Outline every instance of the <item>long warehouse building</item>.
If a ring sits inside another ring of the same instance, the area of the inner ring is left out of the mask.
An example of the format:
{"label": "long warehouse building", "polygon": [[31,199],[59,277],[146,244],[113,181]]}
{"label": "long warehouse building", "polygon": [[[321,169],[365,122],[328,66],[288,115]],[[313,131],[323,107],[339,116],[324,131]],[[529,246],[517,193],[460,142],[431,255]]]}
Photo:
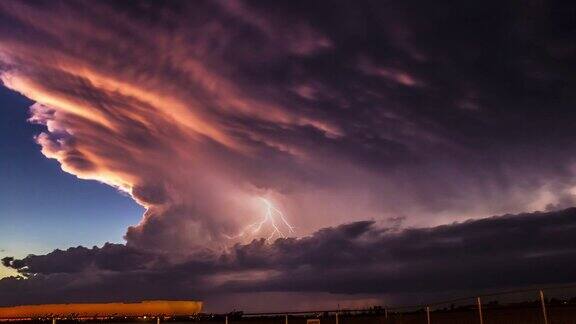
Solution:
{"label": "long warehouse building", "polygon": [[0,319],[10,319],[43,318],[51,317],[56,318],[64,318],[68,317],[81,318],[108,317],[132,317],[155,316],[181,316],[192,315],[200,313],[202,308],[202,301],[144,301],[136,303],[89,303],[67,304],[28,305],[8,307],[0,307]]}

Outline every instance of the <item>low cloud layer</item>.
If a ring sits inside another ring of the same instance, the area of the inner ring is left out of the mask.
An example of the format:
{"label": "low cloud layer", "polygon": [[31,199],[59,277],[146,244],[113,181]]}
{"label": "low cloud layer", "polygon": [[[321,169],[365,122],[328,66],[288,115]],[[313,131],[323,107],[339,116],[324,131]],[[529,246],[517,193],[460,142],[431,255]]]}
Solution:
{"label": "low cloud layer", "polygon": [[[218,300],[236,295],[249,294],[298,293],[296,300],[315,294],[330,293],[336,301],[356,298],[379,302],[394,303],[398,296],[407,295],[433,296],[440,295],[464,296],[485,290],[573,282],[576,269],[574,261],[576,256],[576,207],[562,211],[500,216],[433,227],[400,230],[380,227],[368,220],[322,229],[305,238],[279,239],[269,245],[264,239],[234,246],[224,253],[198,253],[185,259],[171,260],[168,255],[151,253],[120,244],[108,244],[100,248],[77,247],[22,259],[4,258],[4,264],[18,271],[28,279],[7,278],[0,280],[0,302],[7,304],[77,301],[135,300],[151,298],[206,299],[208,309],[224,310]],[[236,307],[255,309],[253,301],[239,298],[230,302]],[[268,304],[264,310],[286,310],[286,304]]]}

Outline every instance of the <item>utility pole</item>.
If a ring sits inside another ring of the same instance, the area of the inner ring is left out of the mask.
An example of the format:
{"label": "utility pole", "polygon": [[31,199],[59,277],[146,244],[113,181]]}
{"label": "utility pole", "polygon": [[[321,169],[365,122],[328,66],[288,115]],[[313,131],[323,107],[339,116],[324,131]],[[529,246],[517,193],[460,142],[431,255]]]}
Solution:
{"label": "utility pole", "polygon": [[483,314],[482,309],[481,298],[479,297],[477,297],[478,312],[479,318],[479,323],[482,324],[483,324]]}
{"label": "utility pole", "polygon": [[539,292],[541,304],[543,314],[544,324],[548,324],[548,320],[546,308],[544,294],[542,290],[539,291]]}

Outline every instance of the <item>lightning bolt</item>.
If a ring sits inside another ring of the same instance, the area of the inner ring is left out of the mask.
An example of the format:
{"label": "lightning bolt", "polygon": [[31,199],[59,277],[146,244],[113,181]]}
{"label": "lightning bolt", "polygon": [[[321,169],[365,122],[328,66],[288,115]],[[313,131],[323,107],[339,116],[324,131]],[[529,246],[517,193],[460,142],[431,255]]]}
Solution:
{"label": "lightning bolt", "polygon": [[243,237],[250,234],[256,235],[262,232],[264,227],[268,224],[271,226],[272,230],[265,240],[269,242],[275,237],[286,238],[290,234],[294,233],[294,227],[290,224],[285,216],[281,211],[274,207],[272,203],[263,197],[257,197],[263,202],[265,209],[264,214],[260,220],[245,227],[238,235],[232,236],[224,235],[230,239],[235,239]]}

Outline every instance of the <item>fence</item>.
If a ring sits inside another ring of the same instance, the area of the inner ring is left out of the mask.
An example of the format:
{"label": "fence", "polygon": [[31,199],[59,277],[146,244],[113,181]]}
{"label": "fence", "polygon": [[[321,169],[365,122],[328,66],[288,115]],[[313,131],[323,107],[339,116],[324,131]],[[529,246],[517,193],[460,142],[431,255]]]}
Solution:
{"label": "fence", "polygon": [[153,314],[137,318],[117,318],[112,315],[95,318],[81,318],[58,316],[41,319],[25,319],[26,323],[37,322],[59,324],[86,322],[111,323],[115,322],[145,324],[161,324],[168,322],[175,324],[194,322],[198,324],[454,324],[458,323],[499,324],[576,324],[576,284],[535,289],[527,289],[480,295],[425,304],[402,306],[378,306],[362,309],[350,309],[261,313],[252,313],[234,312],[226,314],[203,314],[180,317],[169,317]]}
{"label": "fence", "polygon": [[265,313],[229,314],[226,318],[226,324],[307,324],[308,319],[317,318],[323,324],[450,324],[463,323],[498,324],[576,324],[576,285],[565,285],[534,289],[528,289],[486,294],[425,304],[402,306],[378,306],[367,309],[315,311],[305,312]]}

